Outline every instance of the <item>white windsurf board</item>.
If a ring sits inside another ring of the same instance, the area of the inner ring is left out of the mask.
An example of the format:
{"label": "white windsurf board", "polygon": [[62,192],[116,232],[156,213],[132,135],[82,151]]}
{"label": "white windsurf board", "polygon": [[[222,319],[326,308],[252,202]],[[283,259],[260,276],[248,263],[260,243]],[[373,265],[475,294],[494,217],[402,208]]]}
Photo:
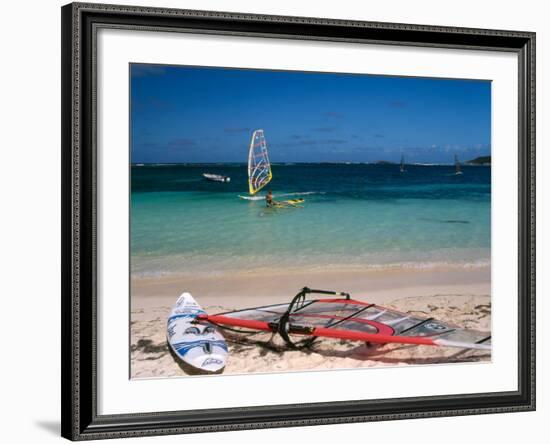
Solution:
{"label": "white windsurf board", "polygon": [[219,372],[225,367],[228,357],[228,349],[224,338],[214,325],[207,324],[193,323],[198,316],[206,313],[190,294],[185,292],[178,299],[169,316],[167,323],[167,341],[178,359],[194,368],[207,373]]}

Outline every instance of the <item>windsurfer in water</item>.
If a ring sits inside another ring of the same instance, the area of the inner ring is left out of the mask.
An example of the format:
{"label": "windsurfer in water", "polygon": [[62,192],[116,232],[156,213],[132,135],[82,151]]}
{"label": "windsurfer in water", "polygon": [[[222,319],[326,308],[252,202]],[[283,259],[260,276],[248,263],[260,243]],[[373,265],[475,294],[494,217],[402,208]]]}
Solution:
{"label": "windsurfer in water", "polygon": [[271,190],[269,190],[265,198],[266,202],[266,206],[268,207],[272,207],[274,203],[273,199],[273,195]]}

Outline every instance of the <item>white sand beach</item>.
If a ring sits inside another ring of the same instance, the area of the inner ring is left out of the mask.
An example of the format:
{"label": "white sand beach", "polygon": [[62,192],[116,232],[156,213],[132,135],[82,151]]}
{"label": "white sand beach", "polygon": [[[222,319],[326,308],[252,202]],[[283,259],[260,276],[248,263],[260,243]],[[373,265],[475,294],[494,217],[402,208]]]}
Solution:
{"label": "white sand beach", "polygon": [[[384,269],[257,272],[215,276],[185,277],[133,278],[131,295],[131,378],[183,376],[187,374],[178,364],[169,350],[166,340],[166,318],[178,297],[184,291],[190,292],[208,313],[212,314],[236,309],[288,302],[303,287],[350,292],[354,299],[382,305],[419,316],[432,317],[465,328],[491,334],[491,302],[490,267],[466,268],[450,268],[414,269],[394,268]],[[464,351],[454,348],[390,344],[368,347],[364,344],[332,340],[317,341],[310,349],[289,350],[279,337],[268,334],[259,334],[249,337],[227,336],[230,357],[223,374],[234,374],[388,366],[393,365],[413,365],[458,362],[491,361],[490,351]]]}

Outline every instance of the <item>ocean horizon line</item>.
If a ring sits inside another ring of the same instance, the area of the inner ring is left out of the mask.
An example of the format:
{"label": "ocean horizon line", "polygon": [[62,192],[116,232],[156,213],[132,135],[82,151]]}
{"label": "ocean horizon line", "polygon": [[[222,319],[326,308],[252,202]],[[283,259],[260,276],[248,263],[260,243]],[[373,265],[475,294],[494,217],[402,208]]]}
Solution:
{"label": "ocean horizon line", "polygon": [[[178,162],[168,163],[164,162],[160,163],[156,162],[132,162],[131,166],[135,167],[146,166],[218,166],[223,165],[242,166],[246,166],[248,162]],[[374,165],[378,166],[399,165],[399,162],[388,161],[380,160],[382,161],[360,162],[348,162],[344,161],[338,162],[298,162],[271,162],[271,165],[281,166],[304,165]],[[404,165],[415,166],[455,166],[455,163],[440,163],[418,162],[405,162]],[[490,164],[471,164],[465,161],[461,166],[483,166],[490,167]]]}

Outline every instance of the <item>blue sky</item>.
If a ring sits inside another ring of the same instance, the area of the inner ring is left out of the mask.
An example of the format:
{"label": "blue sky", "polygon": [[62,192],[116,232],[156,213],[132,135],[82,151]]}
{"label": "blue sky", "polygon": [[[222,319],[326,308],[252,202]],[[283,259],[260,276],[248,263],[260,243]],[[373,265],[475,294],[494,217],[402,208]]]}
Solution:
{"label": "blue sky", "polygon": [[462,161],[490,154],[491,132],[491,85],[489,81],[437,79],[338,74],[132,64],[130,68],[131,82],[131,147],[133,163],[224,162],[246,162],[249,142],[253,129],[264,128],[271,160],[275,162],[365,162],[383,160],[398,161],[403,153],[407,162],[452,163],[456,153]]}

